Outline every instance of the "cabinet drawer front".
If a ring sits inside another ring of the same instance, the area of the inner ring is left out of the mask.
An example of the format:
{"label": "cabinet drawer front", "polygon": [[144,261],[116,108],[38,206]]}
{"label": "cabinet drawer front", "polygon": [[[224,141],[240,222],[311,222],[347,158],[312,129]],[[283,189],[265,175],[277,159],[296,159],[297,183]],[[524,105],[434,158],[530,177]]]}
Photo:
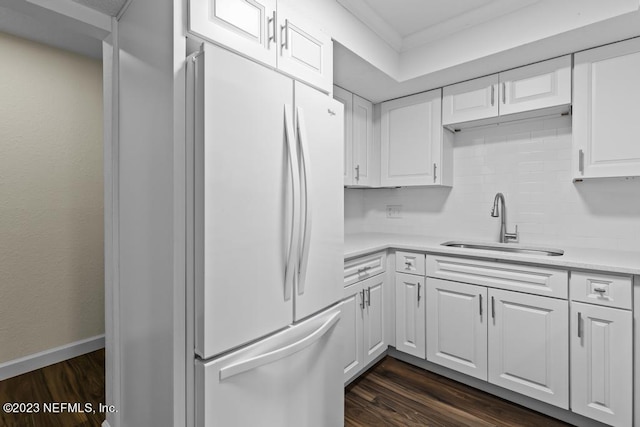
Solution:
{"label": "cabinet drawer front", "polygon": [[395,260],[397,272],[406,273],[425,276],[425,254],[410,252],[397,251]]}
{"label": "cabinet drawer front", "polygon": [[491,287],[565,299],[568,297],[568,271],[498,262],[433,255],[426,256],[427,276],[442,279],[481,285]]}
{"label": "cabinet drawer front", "polygon": [[570,300],[612,307],[627,309],[631,310],[632,304],[632,281],[630,276],[619,276],[607,274],[602,274],[572,271],[570,279]]}
{"label": "cabinet drawer front", "polygon": [[344,287],[384,272],[386,269],[386,252],[380,252],[374,254],[346,261],[344,265]]}

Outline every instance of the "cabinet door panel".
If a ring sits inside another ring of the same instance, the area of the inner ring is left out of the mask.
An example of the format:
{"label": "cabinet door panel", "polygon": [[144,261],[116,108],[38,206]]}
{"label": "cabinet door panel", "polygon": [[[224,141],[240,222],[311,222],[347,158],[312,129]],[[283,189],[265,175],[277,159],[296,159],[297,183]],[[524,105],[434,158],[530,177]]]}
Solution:
{"label": "cabinet door panel", "polygon": [[487,289],[479,286],[436,279],[427,278],[427,327],[426,331],[427,343],[427,360],[483,380],[487,380]]}
{"label": "cabinet door panel", "polygon": [[273,36],[273,32],[275,28],[274,15],[276,8],[276,0],[189,0],[189,29],[198,35],[258,61],[276,67],[276,45],[273,39],[269,41],[269,36]]}
{"label": "cabinet door panel", "polygon": [[441,115],[441,89],[436,90],[382,103],[381,136],[381,151],[382,155],[381,170],[381,186],[439,185],[438,177],[443,174],[438,171],[442,164],[441,157],[443,138]]}
{"label": "cabinet door panel", "polygon": [[500,101],[499,114],[504,115],[562,105],[571,103],[571,55],[566,56],[500,73]]}
{"label": "cabinet door panel", "polygon": [[569,377],[568,354],[568,301],[493,289],[489,289],[489,309],[493,315],[489,325],[489,382],[559,407],[568,409],[568,381]]}
{"label": "cabinet door panel", "polygon": [[372,184],[373,130],[373,103],[355,95],[353,97],[353,167],[355,175],[353,183],[360,186],[368,186]]}
{"label": "cabinet door panel", "polygon": [[426,312],[425,305],[425,277],[401,273],[396,273],[396,349],[418,357],[425,358],[425,316]]}
{"label": "cabinet door panel", "polygon": [[628,426],[632,424],[632,398],[633,394],[632,373],[632,315],[630,311],[571,302],[571,383],[572,387],[571,402],[572,411],[613,426]]}
{"label": "cabinet door panel", "polygon": [[595,177],[640,176],[640,146],[637,142],[637,137],[640,133],[640,121],[636,119],[640,114],[640,107],[637,102],[640,97],[640,39],[629,40],[575,54],[573,122],[572,128],[574,145],[574,174],[576,178]]}
{"label": "cabinet door panel", "polygon": [[385,332],[384,299],[384,291],[383,287],[384,279],[384,275],[380,275],[361,282],[365,291],[366,301],[365,314],[364,349],[365,353],[364,357],[366,365],[386,350]]}
{"label": "cabinet door panel", "polygon": [[333,81],[333,66],[332,39],[283,2],[278,2],[278,28],[279,45],[278,66],[280,70],[313,86],[327,93],[331,92]]}
{"label": "cabinet door panel", "polygon": [[345,289],[348,296],[342,301],[341,308],[342,313],[340,323],[343,334],[343,358],[344,380],[346,382],[359,372],[364,367],[363,334],[363,330],[364,312],[362,308],[362,287],[358,284]]}
{"label": "cabinet door panel", "polygon": [[343,171],[344,185],[348,186],[353,184],[354,177],[353,158],[353,93],[334,85],[333,90],[333,98],[343,104],[344,108],[344,152]]}
{"label": "cabinet door panel", "polygon": [[498,74],[493,75],[445,87],[443,90],[443,125],[447,125],[494,117],[498,117]]}

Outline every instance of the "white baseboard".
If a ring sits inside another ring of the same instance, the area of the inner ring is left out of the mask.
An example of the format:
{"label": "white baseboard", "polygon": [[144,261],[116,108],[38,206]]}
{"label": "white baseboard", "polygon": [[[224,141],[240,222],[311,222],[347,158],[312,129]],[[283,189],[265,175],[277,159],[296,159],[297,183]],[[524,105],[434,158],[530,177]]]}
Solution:
{"label": "white baseboard", "polygon": [[69,344],[16,359],[0,364],[0,381],[57,363],[62,361],[88,353],[105,347],[105,339],[104,334],[74,342]]}

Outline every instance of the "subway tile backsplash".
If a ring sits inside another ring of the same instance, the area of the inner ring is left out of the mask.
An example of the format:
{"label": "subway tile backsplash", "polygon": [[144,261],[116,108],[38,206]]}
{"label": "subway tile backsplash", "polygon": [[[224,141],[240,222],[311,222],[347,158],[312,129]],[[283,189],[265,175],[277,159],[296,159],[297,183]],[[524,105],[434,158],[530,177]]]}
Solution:
{"label": "subway tile backsplash", "polygon": [[[495,194],[500,191],[505,195],[507,210],[507,231],[512,232],[517,224],[521,243],[548,246],[562,246],[628,250],[638,250],[640,235],[640,179],[611,179],[573,183],[571,177],[571,119],[564,117],[468,130],[457,134],[454,146],[454,182],[451,188],[345,189],[345,229],[346,233],[369,232],[381,232],[425,234],[450,239],[468,239],[497,241],[501,219],[491,217],[490,212]],[[402,218],[387,219],[386,205],[402,205]]]}

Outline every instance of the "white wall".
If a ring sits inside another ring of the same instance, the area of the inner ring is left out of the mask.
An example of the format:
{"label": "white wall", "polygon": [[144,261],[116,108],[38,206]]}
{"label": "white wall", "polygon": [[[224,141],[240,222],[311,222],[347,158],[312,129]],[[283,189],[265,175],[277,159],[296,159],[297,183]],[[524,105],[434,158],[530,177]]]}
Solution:
{"label": "white wall", "polygon": [[101,62],[82,56],[5,34],[0,32],[0,175],[0,363],[9,361],[104,333],[103,182],[102,149],[102,76]]}
{"label": "white wall", "polygon": [[[637,250],[640,233],[640,180],[600,180],[573,184],[571,177],[571,123],[569,118],[558,118],[468,131],[457,134],[454,149],[454,183],[452,188],[409,188],[397,189],[345,190],[345,229],[349,232],[388,232],[426,234],[449,239],[469,239],[497,241],[501,219],[491,217],[490,212],[495,194],[501,192],[505,194],[507,207],[507,227],[510,232],[518,225],[521,243],[549,246],[585,247],[624,250]],[[401,219],[386,219],[386,204],[399,204],[403,206]],[[358,210],[360,199],[362,208]]]}

